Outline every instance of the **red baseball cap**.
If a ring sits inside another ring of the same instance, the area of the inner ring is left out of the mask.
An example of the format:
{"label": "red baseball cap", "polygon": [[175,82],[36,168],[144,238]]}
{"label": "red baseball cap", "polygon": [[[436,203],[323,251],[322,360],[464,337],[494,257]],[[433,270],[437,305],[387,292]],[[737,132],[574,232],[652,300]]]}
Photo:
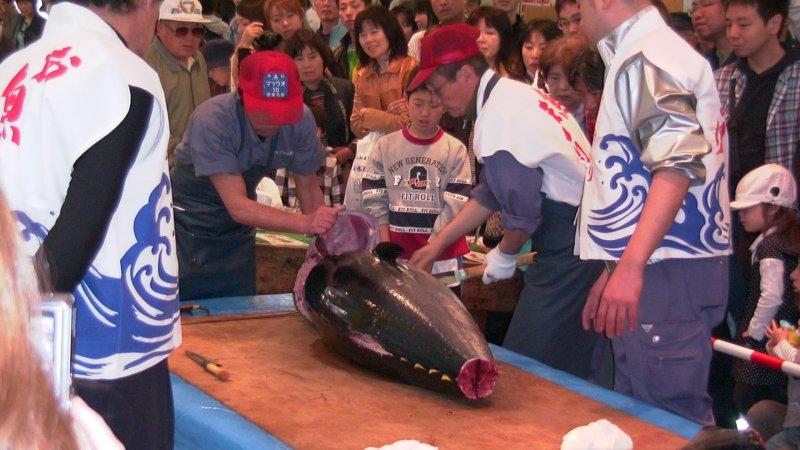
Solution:
{"label": "red baseball cap", "polygon": [[413,91],[427,81],[439,65],[454,63],[468,59],[480,53],[476,41],[480,33],[477,28],[465,23],[439,25],[421,40],[421,54],[420,69],[407,88],[408,91]]}
{"label": "red baseball cap", "polygon": [[245,110],[265,113],[270,116],[273,125],[284,125],[296,123],[302,118],[303,104],[302,91],[298,71],[294,60],[284,53],[275,51],[259,51],[244,58],[239,67],[239,86]]}

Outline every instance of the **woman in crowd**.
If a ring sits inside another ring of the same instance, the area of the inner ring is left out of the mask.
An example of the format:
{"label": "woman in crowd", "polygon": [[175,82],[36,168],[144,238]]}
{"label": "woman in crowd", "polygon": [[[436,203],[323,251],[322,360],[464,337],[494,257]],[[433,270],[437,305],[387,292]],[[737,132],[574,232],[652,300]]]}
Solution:
{"label": "woman in crowd", "polygon": [[260,43],[264,34],[264,25],[267,21],[264,12],[264,0],[241,0],[236,6],[236,14],[235,18],[237,25],[237,34],[239,37],[234,53],[231,59],[231,90],[237,89],[238,85],[238,72],[239,58],[260,49]]}
{"label": "woman in crowd", "polygon": [[577,36],[564,36],[548,43],[540,60],[540,67],[545,79],[548,92],[575,117],[585,134],[587,130],[584,109],[584,97],[583,93],[575,89],[572,84],[571,74],[575,74],[575,63],[577,59],[588,47],[588,43],[584,38]]}
{"label": "woman in crowd", "polygon": [[299,30],[303,28],[304,11],[299,0],[266,0],[264,3],[264,15],[268,22],[268,26],[272,32],[281,36],[282,41],[278,46],[277,50],[283,51],[288,40]]}
{"label": "woman in crowd", "polygon": [[438,24],[438,20],[433,11],[430,0],[418,0],[415,4],[414,20],[419,31],[424,31]]}
{"label": "woman in crowd", "polygon": [[403,3],[392,8],[391,11],[397,19],[402,29],[405,36],[406,44],[410,40],[411,36],[419,30],[415,19],[413,10],[409,7],[407,3]]}
{"label": "woman in crowd", "polygon": [[407,47],[401,27],[392,13],[379,5],[371,5],[357,15],[355,29],[358,38],[356,48],[359,64],[353,79],[355,94],[351,119],[351,128],[356,137],[362,137],[373,130],[388,133],[398,130],[407,124],[409,120],[403,90],[413,70],[418,66],[418,62],[407,54]]}
{"label": "woman in crowd", "polygon": [[[333,56],[327,44],[311,30],[300,30],[287,42],[286,51],[296,62],[303,87],[303,101],[311,110],[318,126],[320,139],[328,151],[326,163],[318,173],[326,205],[331,206],[341,204],[351,164],[354,158],[354,140],[350,128],[349,118],[352,111],[354,92],[354,85],[348,80],[330,76],[331,70],[334,66]],[[285,206],[295,207],[297,202],[293,194],[292,178],[283,173],[276,173],[276,180]]]}
{"label": "woman in crowd", "polygon": [[517,60],[517,54],[514,50],[512,27],[507,14],[499,9],[487,6],[482,6],[475,10],[466,21],[470,24],[477,27],[480,32],[477,42],[479,49],[493,70],[502,76],[517,79],[522,79],[520,64]]}
{"label": "woman in crowd", "polygon": [[521,42],[519,43],[520,57],[524,67],[523,79],[530,83],[535,87],[541,89],[545,88],[544,78],[541,74],[540,67],[540,61],[541,55],[549,42],[563,35],[562,31],[559,29],[555,23],[549,20],[534,20],[527,24],[523,30],[521,37]]}

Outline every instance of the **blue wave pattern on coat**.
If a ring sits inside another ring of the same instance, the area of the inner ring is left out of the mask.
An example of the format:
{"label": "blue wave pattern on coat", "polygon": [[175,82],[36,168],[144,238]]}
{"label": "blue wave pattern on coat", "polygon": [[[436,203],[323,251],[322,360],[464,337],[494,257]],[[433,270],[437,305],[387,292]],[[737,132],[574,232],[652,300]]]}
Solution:
{"label": "blue wave pattern on coat", "polygon": [[[652,179],[651,174],[641,161],[639,152],[629,137],[609,134],[602,137],[599,147],[600,151],[609,153],[604,162],[604,168],[613,174],[610,178],[610,186],[617,194],[617,198],[606,207],[591,210],[587,226],[590,238],[612,256],[619,258],[625,249],[642,213]],[[720,201],[720,190],[723,186],[724,165],[721,165],[711,181],[706,186],[702,193],[702,202],[690,191],[684,200],[673,224],[660,244],[660,247],[672,248],[694,255],[708,254],[712,257],[714,251],[726,250],[729,246],[728,230]]]}
{"label": "blue wave pattern on coat", "polygon": [[[173,231],[173,216],[169,195],[171,188],[169,179],[165,173],[160,182],[150,194],[148,201],[136,214],[133,225],[135,243],[125,252],[120,261],[120,278],[103,274],[93,264],[73,292],[77,307],[76,330],[76,347],[73,369],[75,375],[85,377],[100,376],[107,379],[109,365],[122,363],[117,377],[138,372],[131,370],[153,359],[171,353],[174,328],[179,319],[177,264],[168,264],[168,258],[175,254],[174,243],[169,238]],[[19,210],[14,212],[25,242],[35,238],[42,242],[49,230]]]}

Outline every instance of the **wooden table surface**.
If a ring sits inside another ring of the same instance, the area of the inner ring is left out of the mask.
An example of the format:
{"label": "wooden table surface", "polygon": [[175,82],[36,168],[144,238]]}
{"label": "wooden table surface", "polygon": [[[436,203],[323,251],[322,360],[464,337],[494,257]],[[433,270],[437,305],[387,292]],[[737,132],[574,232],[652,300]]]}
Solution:
{"label": "wooden table surface", "polygon": [[326,347],[315,330],[298,315],[290,314],[232,320],[209,318],[183,321],[183,348],[217,360],[232,374],[228,382],[218,381],[179,351],[172,354],[169,363],[173,372],[292,447],[303,449],[362,449],[368,446],[378,446],[404,439],[417,439],[443,449],[558,449],[564,434],[573,428],[603,418],[610,420],[631,436],[636,449],[676,449],[687,443],[685,439],[671,432],[549,381],[509,364],[499,362],[500,379],[489,401],[473,403],[408,385],[355,366]]}

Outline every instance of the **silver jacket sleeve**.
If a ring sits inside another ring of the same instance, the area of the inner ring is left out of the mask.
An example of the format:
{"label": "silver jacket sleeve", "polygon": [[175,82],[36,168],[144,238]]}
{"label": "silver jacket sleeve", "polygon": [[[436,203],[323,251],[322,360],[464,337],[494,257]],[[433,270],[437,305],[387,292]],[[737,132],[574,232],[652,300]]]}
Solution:
{"label": "silver jacket sleeve", "polygon": [[652,172],[662,169],[678,170],[691,180],[693,185],[704,184],[706,174],[702,158],[712,150],[711,145],[706,139],[696,114],[696,98],[692,92],[682,88],[673,75],[669,74],[650,62],[641,52],[627,61],[618,72],[615,88],[618,104],[631,138],[641,148],[641,162]]}

